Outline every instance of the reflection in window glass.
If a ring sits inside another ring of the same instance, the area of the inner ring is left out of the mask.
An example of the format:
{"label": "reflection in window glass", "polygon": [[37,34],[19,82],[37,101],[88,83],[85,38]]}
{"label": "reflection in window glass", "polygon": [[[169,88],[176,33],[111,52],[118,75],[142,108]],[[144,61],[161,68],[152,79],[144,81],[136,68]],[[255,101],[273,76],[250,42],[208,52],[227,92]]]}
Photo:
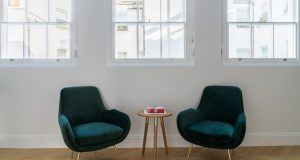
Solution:
{"label": "reflection in window glass", "polygon": [[[266,58],[270,59],[279,58],[290,58],[294,59],[297,58],[296,49],[297,40],[298,16],[298,0],[228,0],[227,7],[228,26],[229,54],[228,53],[229,58]],[[249,26],[247,30],[243,29],[242,26]]]}
{"label": "reflection in window glass", "polygon": [[165,25],[163,26],[162,35],[162,53],[164,58],[184,58],[184,26],[182,25]]}
{"label": "reflection in window glass", "polygon": [[159,58],[161,57],[160,53],[161,47],[161,37],[160,26],[156,25],[146,25],[145,28],[145,46],[144,44],[145,50],[145,58]]}
{"label": "reflection in window glass", "polygon": [[[247,24],[233,24],[229,26],[229,54],[230,52],[229,58],[251,58],[251,26]],[[249,51],[250,52],[245,52],[245,50]],[[241,49],[241,48],[244,50],[243,52]]]}
{"label": "reflection in window glass", "polygon": [[254,58],[273,58],[273,30],[272,25],[254,25]]}
{"label": "reflection in window glass", "polygon": [[134,23],[134,25],[124,24],[117,24],[115,28],[115,45],[116,43],[115,52],[116,58],[120,58],[118,59],[125,58],[131,59],[133,58],[137,58],[137,27]]}
{"label": "reflection in window glass", "polygon": [[70,47],[71,17],[71,9],[72,7],[71,0],[5,0],[0,2],[1,9],[0,11],[2,16],[0,20],[1,28],[1,54],[0,52],[1,59],[52,59],[67,59],[71,58],[70,53]]}
{"label": "reflection in window glass", "polygon": [[23,58],[23,44],[24,40],[23,35],[23,25],[10,25],[2,24],[1,27],[1,59],[9,59],[13,58],[15,59],[19,59]]}
{"label": "reflection in window glass", "polygon": [[[186,0],[114,0],[114,18],[113,22],[115,27],[115,54],[114,58],[119,59],[185,59],[185,30]],[[131,23],[131,26],[127,25]]]}
{"label": "reflection in window glass", "polygon": [[68,24],[61,24],[59,25],[48,25],[48,57],[52,59],[56,58],[65,59],[70,58],[70,25]]}
{"label": "reflection in window glass", "polygon": [[296,26],[294,25],[275,25],[274,30],[274,57],[277,58],[295,58],[296,56],[296,35]]}

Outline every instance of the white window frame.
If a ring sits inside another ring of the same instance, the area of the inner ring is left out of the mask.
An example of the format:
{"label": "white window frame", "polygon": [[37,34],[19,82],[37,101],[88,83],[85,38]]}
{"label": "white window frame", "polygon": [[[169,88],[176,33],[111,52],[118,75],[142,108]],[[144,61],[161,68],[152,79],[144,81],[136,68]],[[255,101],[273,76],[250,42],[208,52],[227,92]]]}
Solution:
{"label": "white window frame", "polygon": [[[71,22],[33,22],[35,23],[29,22],[0,22],[0,24],[18,24],[22,25],[27,24],[61,24],[69,24],[70,26],[70,42],[69,46],[70,50],[70,57],[67,59],[58,59],[60,58],[54,59],[1,59],[0,57],[0,67],[23,67],[23,66],[27,67],[32,67],[38,66],[36,67],[61,66],[73,66],[77,65],[78,51],[77,27],[77,0],[71,0]],[[2,7],[1,5],[0,3],[0,7]]]}
{"label": "white window frame", "polygon": [[106,28],[106,64],[109,66],[191,66],[195,64],[195,49],[194,26],[194,20],[195,16],[194,11],[194,0],[187,0],[186,5],[186,12],[185,33],[184,31],[185,37],[185,58],[183,59],[176,59],[172,58],[168,59],[116,59],[115,57],[114,36],[113,9],[113,0],[105,0],[105,6]]}
{"label": "white window frame", "polygon": [[[224,0],[223,2],[222,0],[222,15],[223,13],[222,20],[222,44],[221,53],[224,65],[233,66],[300,66],[300,59],[299,46],[300,41],[299,37],[300,31],[299,33],[300,25],[300,1],[298,1],[298,22],[296,26],[296,58],[229,58],[229,23],[227,17],[227,6],[228,0]],[[275,24],[272,22],[252,22],[252,24],[258,23],[259,24]],[[251,27],[251,23],[245,22],[245,24],[250,24]]]}

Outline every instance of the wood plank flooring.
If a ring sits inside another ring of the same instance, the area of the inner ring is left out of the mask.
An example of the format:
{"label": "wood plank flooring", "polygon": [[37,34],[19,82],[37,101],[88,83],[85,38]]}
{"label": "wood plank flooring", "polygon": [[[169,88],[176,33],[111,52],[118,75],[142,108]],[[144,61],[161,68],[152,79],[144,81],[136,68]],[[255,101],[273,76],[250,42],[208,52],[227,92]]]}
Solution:
{"label": "wood plank flooring", "polygon": [[[242,147],[235,150],[235,154],[232,160],[300,160],[300,146],[290,146],[288,147]],[[0,160],[71,160],[71,154],[70,150],[66,149],[0,149]],[[220,150],[201,148],[197,147],[192,149],[191,155],[189,160],[228,160],[227,154],[227,150]],[[141,149],[122,149],[118,149],[119,156],[119,160],[152,160],[152,149],[147,149],[145,155],[141,157]],[[116,158],[114,152],[112,148],[108,148],[95,152],[81,153],[81,160],[115,160]],[[164,149],[160,148],[158,151],[158,160],[186,160],[188,148],[169,148],[169,155],[165,155]],[[74,160],[77,154],[74,154]]]}

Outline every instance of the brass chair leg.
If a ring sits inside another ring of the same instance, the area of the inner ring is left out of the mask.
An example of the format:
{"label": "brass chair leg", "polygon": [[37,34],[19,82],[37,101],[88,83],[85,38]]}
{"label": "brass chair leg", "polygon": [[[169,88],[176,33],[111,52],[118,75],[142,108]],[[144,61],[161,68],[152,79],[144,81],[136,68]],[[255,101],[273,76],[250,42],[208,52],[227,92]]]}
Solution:
{"label": "brass chair leg", "polygon": [[115,154],[116,154],[116,158],[119,159],[119,156],[117,150],[116,145],[113,146],[114,150]]}
{"label": "brass chair leg", "polygon": [[236,156],[235,155],[235,151],[236,150],[232,149],[232,157]]}
{"label": "brass chair leg", "polygon": [[187,159],[188,160],[190,156],[191,151],[193,146],[193,144],[191,144],[188,152]]}
{"label": "brass chair leg", "polygon": [[80,151],[77,156],[77,159],[75,160],[79,160],[80,158]]}
{"label": "brass chair leg", "polygon": [[229,160],[233,160],[231,158],[230,150],[228,148],[228,154]]}

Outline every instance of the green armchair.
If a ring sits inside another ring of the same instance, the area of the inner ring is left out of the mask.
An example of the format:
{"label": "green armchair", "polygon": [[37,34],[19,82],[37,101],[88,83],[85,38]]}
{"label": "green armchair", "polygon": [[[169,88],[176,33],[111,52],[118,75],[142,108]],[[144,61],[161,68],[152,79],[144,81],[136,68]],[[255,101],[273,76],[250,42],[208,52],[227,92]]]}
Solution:
{"label": "green armchair", "polygon": [[65,143],[72,151],[73,156],[73,151],[78,152],[77,160],[79,158],[81,152],[85,152],[94,151],[109,147],[114,145],[115,152],[118,157],[115,145],[123,141],[127,136],[129,132],[131,124],[130,120],[127,114],[121,112],[114,109],[112,110],[108,110],[105,108],[98,90],[96,87],[71,87],[62,89],[60,94],[59,113],[58,118],[59,124],[63,138]]}
{"label": "green armchair", "polygon": [[188,154],[189,158],[193,144],[209,148],[223,149],[227,149],[229,158],[231,160],[230,149],[234,149],[239,146],[242,142],[244,138],[246,130],[246,119],[244,111],[242,96],[242,92],[238,87],[228,86],[209,86],[204,89],[202,97],[199,106],[195,109],[188,109],[179,113],[177,117],[177,125],[179,132],[184,139],[191,143],[191,145]]}

